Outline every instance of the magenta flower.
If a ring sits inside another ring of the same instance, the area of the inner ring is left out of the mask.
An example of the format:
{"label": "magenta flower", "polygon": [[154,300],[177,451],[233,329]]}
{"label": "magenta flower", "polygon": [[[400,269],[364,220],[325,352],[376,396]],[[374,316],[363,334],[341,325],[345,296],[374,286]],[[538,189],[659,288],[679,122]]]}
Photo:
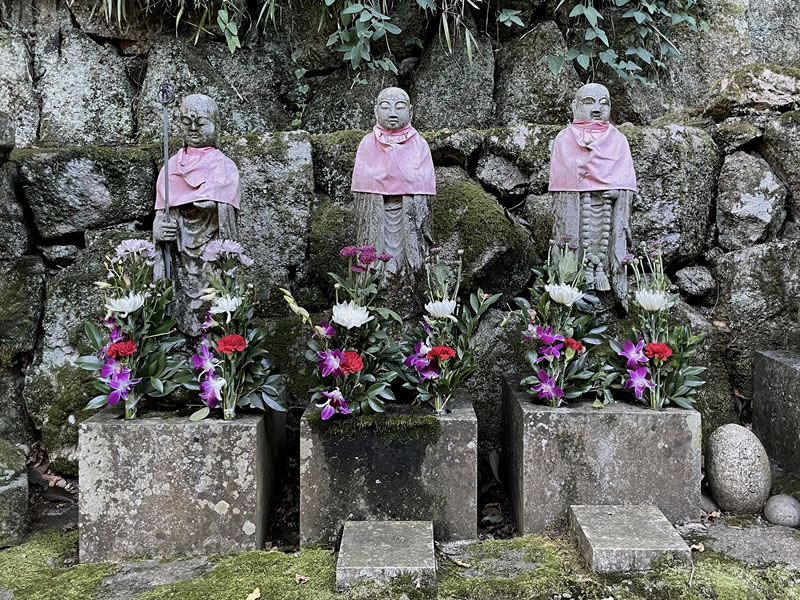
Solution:
{"label": "magenta flower", "polygon": [[550,325],[546,327],[538,326],[535,329],[535,337],[540,340],[543,344],[548,345],[554,344],[554,342],[559,341],[563,342],[565,339],[563,335],[557,334],[553,334],[553,329]]}
{"label": "magenta flower", "polygon": [[377,256],[377,259],[385,263],[392,259],[393,255],[389,253],[382,253]]}
{"label": "magenta flower", "polygon": [[225,379],[217,377],[213,372],[209,372],[205,381],[201,382],[201,397],[209,408],[216,408],[221,401],[221,390],[227,383]]}
{"label": "magenta flower", "polygon": [[103,366],[101,370],[101,378],[117,377],[121,374],[123,370],[127,370],[122,364],[119,360],[113,358],[109,358]]}
{"label": "magenta flower", "polygon": [[420,369],[426,367],[430,362],[426,355],[430,348],[421,341],[414,346],[414,353],[409,356],[404,360],[404,364],[409,368],[413,367],[419,372]]}
{"label": "magenta flower", "polygon": [[131,371],[124,367],[121,372],[110,380],[109,385],[113,391],[109,394],[108,401],[108,405],[116,405],[120,400],[127,401],[128,395],[141,380],[141,378],[130,379]]}
{"label": "magenta flower", "polygon": [[349,268],[353,272],[360,273],[364,273],[366,270],[363,266],[354,265]]}
{"label": "magenta flower", "polygon": [[654,388],[655,384],[650,379],[650,375],[646,367],[640,367],[635,370],[628,370],[630,378],[625,381],[623,388],[628,389],[633,388],[638,399],[642,398],[645,389]]}
{"label": "magenta flower", "polygon": [[374,246],[363,246],[357,259],[361,265],[368,266],[374,262],[378,257]]}
{"label": "magenta flower", "polygon": [[193,354],[192,359],[195,368],[201,371],[201,376],[207,373],[209,374],[213,374],[215,368],[221,363],[210,351],[207,344],[201,344],[199,354]]}
{"label": "magenta flower", "polygon": [[329,323],[325,321],[321,321],[318,325],[314,327],[314,333],[312,334],[312,338],[319,337],[325,339],[329,339],[335,337],[335,330]]}
{"label": "magenta flower", "polygon": [[328,419],[338,412],[342,414],[352,414],[348,407],[349,401],[345,399],[338,388],[337,388],[331,392],[322,392],[327,398],[326,402],[316,405],[321,408],[321,417],[324,421]]}
{"label": "magenta flower", "polygon": [[351,257],[358,253],[359,250],[358,247],[352,246],[346,246],[341,249],[339,253],[339,257],[347,258]]}
{"label": "magenta flower", "polygon": [[440,375],[439,368],[437,361],[430,361],[428,365],[417,369],[418,373],[420,377],[420,383],[424,383],[429,380],[433,379],[437,379]]}
{"label": "magenta flower", "polygon": [[558,399],[562,398],[564,394],[563,390],[555,384],[555,379],[548,376],[547,372],[541,369],[540,369],[537,374],[539,381],[532,386],[531,391],[538,393],[539,399],[544,399],[551,403]]}
{"label": "magenta flower", "polygon": [[539,349],[539,356],[535,362],[539,363],[545,360],[551,360],[560,356],[560,351],[564,344],[559,343],[548,346],[543,347]]}
{"label": "magenta flower", "polygon": [[628,369],[637,369],[640,364],[647,364],[647,358],[643,352],[644,344],[643,340],[635,345],[631,340],[626,340],[623,345],[622,351],[617,354],[628,359],[626,365]]}
{"label": "magenta flower", "polygon": [[340,365],[345,362],[345,358],[343,352],[337,348],[332,350],[322,351],[317,353],[320,359],[317,363],[323,377],[332,376],[335,378],[344,376],[345,374]]}

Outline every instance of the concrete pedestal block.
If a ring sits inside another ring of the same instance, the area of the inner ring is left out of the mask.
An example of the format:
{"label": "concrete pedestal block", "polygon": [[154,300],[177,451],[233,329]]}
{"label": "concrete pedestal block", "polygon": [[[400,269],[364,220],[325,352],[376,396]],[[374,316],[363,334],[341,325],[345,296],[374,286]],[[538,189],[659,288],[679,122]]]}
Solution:
{"label": "concrete pedestal block", "polygon": [[335,545],[345,521],[401,520],[406,521],[432,521],[437,540],[473,539],[477,537],[477,419],[468,393],[460,391],[448,405],[450,411],[439,416],[431,414],[430,409],[388,404],[386,413],[359,417],[337,416],[328,421],[321,421],[318,410],[313,404],[304,412],[300,427],[300,541],[302,545],[321,542]]}
{"label": "concrete pedestal block", "polygon": [[800,472],[800,353],[787,351],[759,351],[754,354],[753,365],[753,431],[764,446],[769,456],[783,466],[796,472]]}
{"label": "concrete pedestal block", "polygon": [[80,424],[79,435],[81,493],[79,502],[80,558],[82,562],[115,561],[138,555],[161,557],[181,555],[208,555],[262,549],[274,498],[280,488],[285,442],[285,413],[268,412],[256,415],[241,415],[231,422],[212,418],[193,423],[186,417],[144,417],[126,421],[118,410],[108,408]]}
{"label": "concrete pedestal block", "polygon": [[340,549],[336,570],[336,588],[341,591],[360,582],[375,582],[384,583],[400,575],[410,576],[417,587],[434,585],[436,581],[436,561],[434,551],[433,526],[430,521],[351,521],[344,524]]}
{"label": "concrete pedestal block", "polygon": [[601,409],[593,408],[590,402],[573,402],[558,409],[532,403],[532,397],[519,385],[520,375],[506,375],[503,382],[504,446],[503,463],[504,473],[518,528],[523,535],[566,527],[568,506],[575,504],[652,504],[658,506],[672,523],[700,520],[701,445],[701,417],[697,411],[673,408],[657,411],[645,407],[619,402]]}
{"label": "concrete pedestal block", "polygon": [[648,571],[653,564],[669,556],[677,563],[688,564],[691,560],[691,550],[657,507],[651,506],[578,505],[569,507],[570,530],[577,543],[579,551],[591,569],[598,573],[627,573]]}

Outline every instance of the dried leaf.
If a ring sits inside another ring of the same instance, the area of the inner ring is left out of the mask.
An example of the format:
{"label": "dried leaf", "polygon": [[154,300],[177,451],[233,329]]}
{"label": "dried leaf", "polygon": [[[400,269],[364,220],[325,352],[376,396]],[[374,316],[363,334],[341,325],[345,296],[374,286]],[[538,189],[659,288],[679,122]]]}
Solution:
{"label": "dried leaf", "polygon": [[297,584],[302,584],[300,585],[307,583],[309,580],[309,578],[305,576],[299,575],[301,574],[296,574],[295,576],[295,580]]}
{"label": "dried leaf", "polygon": [[704,552],[705,548],[704,549],[704,545],[702,542],[698,542],[700,543],[695,544],[690,547],[691,550],[696,550],[699,552]]}
{"label": "dried leaf", "polygon": [[500,454],[498,450],[493,450],[489,456],[489,463],[493,474],[498,483],[502,483],[499,475],[500,461]]}
{"label": "dried leaf", "polygon": [[257,600],[261,598],[261,595],[260,588],[256,588],[247,596],[246,600]]}

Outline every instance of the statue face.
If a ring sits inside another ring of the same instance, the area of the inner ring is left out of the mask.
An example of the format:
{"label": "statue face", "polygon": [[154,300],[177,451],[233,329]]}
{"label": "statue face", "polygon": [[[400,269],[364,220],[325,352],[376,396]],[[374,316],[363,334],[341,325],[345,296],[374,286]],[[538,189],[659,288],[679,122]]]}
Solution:
{"label": "statue face", "polygon": [[609,92],[606,87],[599,84],[589,84],[580,88],[577,92],[572,104],[573,116],[575,120],[589,120],[608,121],[610,116],[610,111],[611,105]]}
{"label": "statue face", "polygon": [[375,108],[375,114],[378,124],[385,129],[394,130],[402,129],[409,124],[413,115],[413,111],[408,94],[403,90],[399,88],[385,88],[378,96]]}
{"label": "statue face", "polygon": [[181,129],[185,146],[197,148],[216,147],[217,137],[217,129],[216,125],[218,112],[216,104],[210,97],[198,94],[185,97],[181,107]]}

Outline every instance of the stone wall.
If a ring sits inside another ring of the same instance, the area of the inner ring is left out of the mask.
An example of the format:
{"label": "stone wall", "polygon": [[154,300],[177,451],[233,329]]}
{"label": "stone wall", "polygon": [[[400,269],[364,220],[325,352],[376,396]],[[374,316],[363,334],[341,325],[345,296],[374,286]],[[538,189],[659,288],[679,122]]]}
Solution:
{"label": "stone wall", "polygon": [[[372,121],[370,102],[379,88],[399,79],[370,74],[368,85],[351,87],[351,78],[314,34],[298,26],[289,38],[249,41],[233,58],[218,41],[186,46],[143,17],[123,33],[88,19],[84,0],[72,4],[0,0],[0,56],[0,112],[0,165],[0,212],[6,225],[0,233],[0,382],[9,406],[0,418],[0,435],[18,443],[40,435],[58,470],[75,473],[77,423],[91,415],[81,409],[90,395],[87,375],[71,364],[86,349],[82,321],[95,315],[98,297],[92,284],[109,249],[123,237],[148,235],[160,147],[155,141],[159,121],[152,93],[166,68],[180,94],[198,90],[216,96],[225,114],[223,150],[236,161],[242,173],[242,240],[257,260],[256,284],[280,369],[289,374],[295,405],[305,405],[304,343],[275,288],[288,285],[308,308],[321,311],[331,300],[326,274],[336,263],[336,250],[352,240],[353,219],[349,182],[356,146]],[[797,348],[800,280],[800,231],[796,223],[800,194],[800,70],[755,64],[727,74],[705,95],[715,73],[697,74],[690,94],[691,68],[657,93],[680,89],[700,107],[646,126],[622,127],[630,142],[641,189],[634,199],[632,226],[635,241],[664,240],[669,274],[682,298],[675,317],[707,335],[698,356],[710,370],[699,398],[706,433],[747,409],[752,351],[763,348]],[[552,223],[546,190],[550,143],[568,118],[567,99],[579,82],[575,72],[564,72],[555,81],[537,58],[565,44],[560,21],[539,23],[530,35],[485,40],[485,52],[470,68],[462,58],[443,56],[429,26],[408,14],[409,26],[428,42],[424,49],[398,51],[405,65],[398,82],[412,89],[419,124],[433,151],[439,192],[433,206],[435,241],[449,253],[465,248],[466,287],[502,292],[506,301],[526,290],[531,266],[543,258]],[[500,440],[500,374],[521,362],[517,331],[499,328],[501,310],[490,310],[480,329],[479,374],[471,381],[484,449]],[[755,5],[748,11],[738,9],[713,13],[736,24],[714,34],[734,36],[737,44],[714,42],[715,53],[746,46],[736,63],[770,57],[770,39],[751,40]],[[616,118],[646,122],[665,113],[667,101],[652,102],[653,92],[617,85],[614,94]],[[303,120],[309,130],[286,133],[297,92],[288,48],[299,48],[313,72],[311,98]]]}

